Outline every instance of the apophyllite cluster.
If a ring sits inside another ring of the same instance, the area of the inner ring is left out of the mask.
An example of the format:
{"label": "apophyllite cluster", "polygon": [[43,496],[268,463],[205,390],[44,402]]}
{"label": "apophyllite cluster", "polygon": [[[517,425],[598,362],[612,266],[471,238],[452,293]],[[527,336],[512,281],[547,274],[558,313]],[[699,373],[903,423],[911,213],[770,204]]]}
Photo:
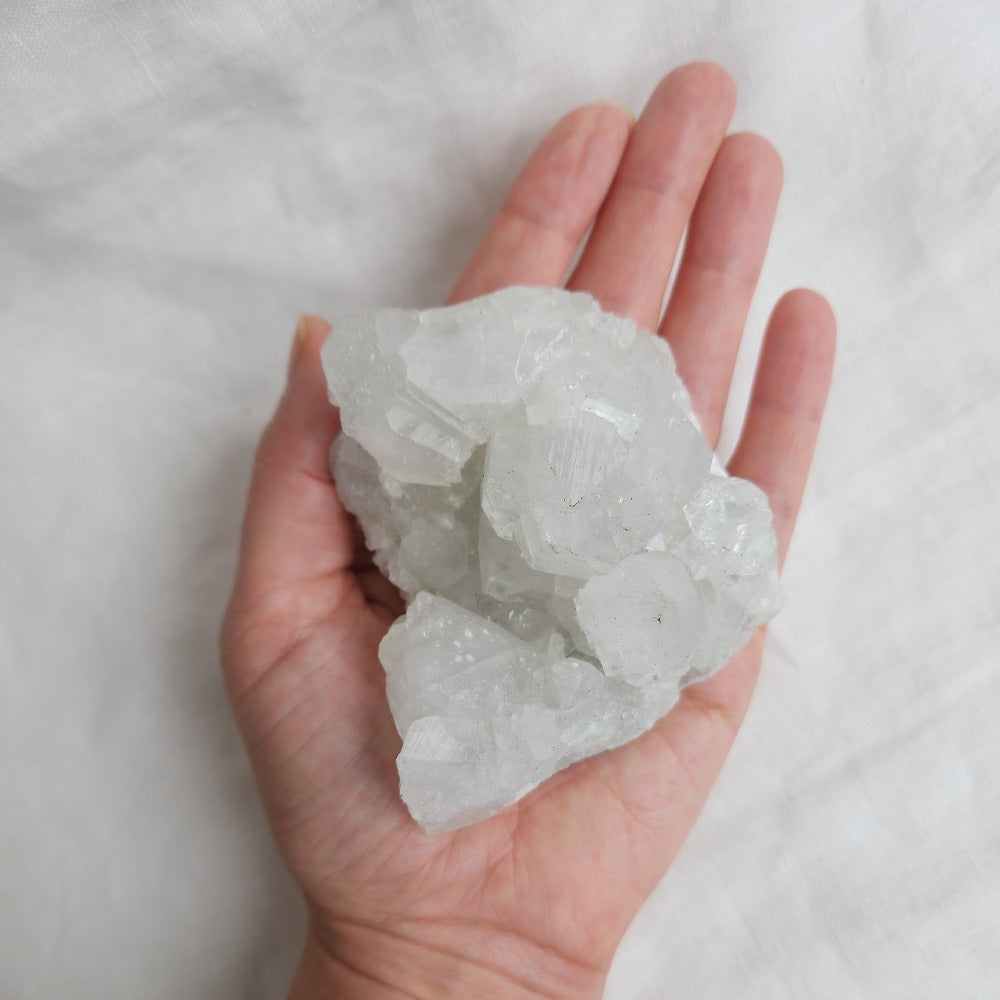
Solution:
{"label": "apophyllite cluster", "polygon": [[323,349],[331,400],[340,408],[343,432],[333,447],[332,470],[340,498],[357,517],[376,563],[406,598],[408,607],[380,644],[389,703],[404,744],[398,760],[402,796],[417,821],[433,832],[485,819],[564,766],[637,737],[673,707],[683,686],[714,672],[781,604],[774,535],[767,498],[753,483],[728,476],[701,435],[666,341],[600,309],[591,296],[552,289],[515,287],[461,305],[424,311],[378,310],[340,319]]}

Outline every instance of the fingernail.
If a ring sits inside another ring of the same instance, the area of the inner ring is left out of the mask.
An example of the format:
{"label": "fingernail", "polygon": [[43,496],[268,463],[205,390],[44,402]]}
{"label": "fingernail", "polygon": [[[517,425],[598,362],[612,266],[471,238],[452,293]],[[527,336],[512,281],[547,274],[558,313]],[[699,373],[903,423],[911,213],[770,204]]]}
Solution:
{"label": "fingernail", "polygon": [[307,316],[301,315],[297,323],[288,362],[287,374],[290,376],[301,352],[302,347],[305,342],[308,335]]}

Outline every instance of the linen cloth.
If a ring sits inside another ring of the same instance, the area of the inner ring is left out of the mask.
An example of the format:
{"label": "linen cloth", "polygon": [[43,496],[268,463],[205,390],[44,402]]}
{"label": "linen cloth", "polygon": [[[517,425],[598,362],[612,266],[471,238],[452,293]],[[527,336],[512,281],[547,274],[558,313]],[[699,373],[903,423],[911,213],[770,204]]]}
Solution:
{"label": "linen cloth", "polygon": [[623,940],[606,989],[609,1000],[636,998],[987,998],[1000,996],[1000,653],[1000,281],[1000,8],[988,0],[661,2],[163,0],[147,3],[4,0],[0,19],[0,996],[121,999],[281,997],[294,963],[303,920],[297,894],[273,853],[217,673],[216,632],[231,575],[253,444],[277,397],[296,314],[372,305],[439,304],[523,159],[552,121],[575,104],[610,97],[638,110],[663,72],[697,57],[725,64],[742,89],[734,128],[762,131],[784,155],[786,189],[740,363],[723,445],[733,444],[766,312],[785,288],[810,284],[830,296],[841,326],[835,382],[810,489],[786,573],[788,604],[772,628],[759,692],[720,782],[684,851]]}

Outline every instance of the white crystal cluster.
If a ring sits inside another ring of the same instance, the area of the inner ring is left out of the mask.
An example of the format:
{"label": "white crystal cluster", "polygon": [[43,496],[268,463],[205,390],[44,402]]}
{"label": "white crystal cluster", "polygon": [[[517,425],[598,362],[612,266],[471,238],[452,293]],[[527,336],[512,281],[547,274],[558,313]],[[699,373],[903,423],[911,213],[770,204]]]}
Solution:
{"label": "white crystal cluster", "polygon": [[726,475],[698,430],[666,342],[624,319],[602,312],[590,295],[519,286],[456,306],[424,311],[380,310],[341,319],[323,349],[331,400],[340,407],[343,432],[333,447],[332,467],[340,498],[357,517],[376,563],[408,600],[407,613],[391,627],[380,648],[391,709],[404,744],[398,759],[402,796],[417,821],[433,832],[483,820],[571,762],[624,743],[645,731],[677,702],[680,688],[718,669],[780,605],[775,541],[767,499],[754,484]]}

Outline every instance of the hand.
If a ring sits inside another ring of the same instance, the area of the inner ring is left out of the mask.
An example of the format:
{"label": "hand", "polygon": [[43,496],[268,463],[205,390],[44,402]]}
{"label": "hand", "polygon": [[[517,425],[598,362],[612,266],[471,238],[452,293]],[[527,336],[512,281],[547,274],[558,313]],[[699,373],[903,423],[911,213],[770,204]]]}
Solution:
{"label": "hand", "polygon": [[[434,838],[421,832],[400,800],[395,760],[401,744],[387,706],[377,644],[401,608],[397,592],[372,567],[329,478],[328,449],[339,423],[327,401],[318,352],[329,326],[307,317],[296,335],[285,394],[260,444],[246,511],[239,572],[221,635],[225,676],[275,838],[309,905],[309,927],[293,997],[599,997],[615,947],[636,911],[670,864],[705,801],[748,705],[762,658],[763,631],[710,680],[687,688],[676,708],[641,739],[570,767],[488,822]],[[450,297],[453,302],[513,284],[560,284],[591,222],[594,228],[567,286],[592,292],[603,306],[654,330],[673,260],[686,226],[689,237],[660,333],[670,342],[708,441],[716,444],[741,333],[766,247],[781,184],[782,166],[770,144],[751,134],[724,136],[736,101],[734,82],[719,68],[698,63],[673,72],[659,85],[634,129],[623,110],[603,103],[581,108],[559,122],[528,162]],[[832,367],[835,322],[826,302],[812,291],[793,291],[779,301],[768,324],[749,410],[729,471],[757,482],[770,497],[782,559],[788,546],[809,468]]]}

